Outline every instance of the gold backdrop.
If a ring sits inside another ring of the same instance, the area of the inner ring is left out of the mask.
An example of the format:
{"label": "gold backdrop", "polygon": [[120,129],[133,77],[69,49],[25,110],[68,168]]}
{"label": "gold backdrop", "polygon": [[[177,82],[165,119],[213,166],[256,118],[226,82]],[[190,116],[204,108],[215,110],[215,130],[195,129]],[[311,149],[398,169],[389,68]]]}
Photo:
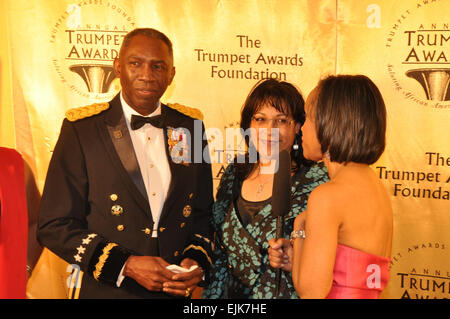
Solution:
{"label": "gold backdrop", "polygon": [[[448,18],[449,0],[313,0],[224,0],[220,1],[204,0],[179,1],[175,0],[87,0],[83,1],[63,0],[1,0],[0,5],[0,145],[18,149],[32,168],[41,191],[49,162],[65,112],[71,108],[110,100],[121,88],[112,73],[112,61],[117,55],[123,35],[136,27],[152,27],[166,33],[173,42],[177,75],[163,98],[164,102],[185,104],[202,110],[212,152],[214,180],[216,186],[230,155],[240,147],[218,136],[225,136],[225,129],[238,127],[240,109],[251,87],[262,77],[275,77],[294,83],[306,96],[322,76],[338,73],[363,73],[373,79],[383,94],[388,110],[387,148],[383,156],[373,167],[391,195],[394,212],[394,236],[390,283],[383,294],[384,298],[450,298],[450,215],[449,194],[450,172],[450,32]],[[72,268],[45,249],[28,285],[28,297],[33,298],[66,298],[70,292],[67,278]]]}

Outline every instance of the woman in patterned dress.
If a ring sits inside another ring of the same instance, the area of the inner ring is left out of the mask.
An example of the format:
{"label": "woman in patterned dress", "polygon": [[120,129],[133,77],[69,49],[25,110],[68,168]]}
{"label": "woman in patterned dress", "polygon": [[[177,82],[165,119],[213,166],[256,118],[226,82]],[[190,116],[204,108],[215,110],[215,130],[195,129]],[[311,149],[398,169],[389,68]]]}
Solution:
{"label": "woman in patterned dress", "polygon": [[328,180],[326,168],[322,165],[305,160],[302,153],[300,128],[305,121],[304,100],[300,93],[292,84],[272,79],[268,79],[260,82],[253,88],[246,100],[241,113],[241,126],[248,149],[244,158],[238,157],[228,166],[221,179],[213,208],[212,223],[216,233],[215,240],[214,266],[209,275],[208,284],[201,296],[205,298],[263,299],[268,298],[298,298],[290,274],[282,272],[279,295],[275,297],[276,285],[276,270],[270,267],[268,256],[268,241],[276,236],[276,217],[272,215],[271,199],[274,173],[271,164],[280,150],[291,150],[292,168],[291,209],[284,218],[285,236],[292,231],[294,219],[305,209],[308,196],[313,189]]}

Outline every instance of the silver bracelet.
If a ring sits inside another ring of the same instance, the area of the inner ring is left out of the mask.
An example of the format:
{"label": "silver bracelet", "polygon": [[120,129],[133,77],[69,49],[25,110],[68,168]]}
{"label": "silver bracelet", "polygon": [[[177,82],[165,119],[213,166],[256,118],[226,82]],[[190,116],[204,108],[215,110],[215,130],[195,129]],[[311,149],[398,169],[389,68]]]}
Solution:
{"label": "silver bracelet", "polygon": [[291,232],[290,239],[293,240],[298,238],[305,239],[306,237],[305,231],[303,230],[295,230]]}

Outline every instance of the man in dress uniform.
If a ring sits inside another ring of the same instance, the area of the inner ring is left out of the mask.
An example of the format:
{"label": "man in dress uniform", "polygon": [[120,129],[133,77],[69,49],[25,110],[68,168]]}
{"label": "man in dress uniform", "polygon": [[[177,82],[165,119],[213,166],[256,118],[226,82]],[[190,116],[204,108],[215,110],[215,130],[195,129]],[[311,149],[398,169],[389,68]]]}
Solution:
{"label": "man in dress uniform", "polygon": [[[118,58],[114,62],[114,69],[121,82],[122,90],[112,101],[67,111],[48,171],[40,209],[38,237],[43,245],[83,272],[81,287],[72,297],[89,298],[160,298],[189,297],[192,291],[203,279],[211,263],[211,232],[209,220],[213,200],[211,166],[204,160],[194,160],[193,149],[208,147],[204,140],[194,141],[194,127],[203,133],[202,114],[198,110],[178,105],[163,105],[159,99],[173,80],[175,72],[171,42],[165,35],[155,29],[136,29],[125,36]],[[182,267],[186,271],[179,273],[173,271],[171,263]]]}

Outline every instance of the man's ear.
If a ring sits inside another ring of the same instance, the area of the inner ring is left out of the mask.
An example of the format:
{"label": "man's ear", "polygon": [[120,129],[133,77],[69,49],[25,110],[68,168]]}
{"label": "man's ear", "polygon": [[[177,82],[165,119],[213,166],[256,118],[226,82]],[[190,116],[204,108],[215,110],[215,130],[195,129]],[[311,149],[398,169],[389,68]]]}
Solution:
{"label": "man's ear", "polygon": [[171,84],[176,73],[175,67],[172,67],[170,78],[169,86]]}
{"label": "man's ear", "polygon": [[113,64],[115,75],[118,78],[120,78],[120,63],[119,58],[115,58]]}

